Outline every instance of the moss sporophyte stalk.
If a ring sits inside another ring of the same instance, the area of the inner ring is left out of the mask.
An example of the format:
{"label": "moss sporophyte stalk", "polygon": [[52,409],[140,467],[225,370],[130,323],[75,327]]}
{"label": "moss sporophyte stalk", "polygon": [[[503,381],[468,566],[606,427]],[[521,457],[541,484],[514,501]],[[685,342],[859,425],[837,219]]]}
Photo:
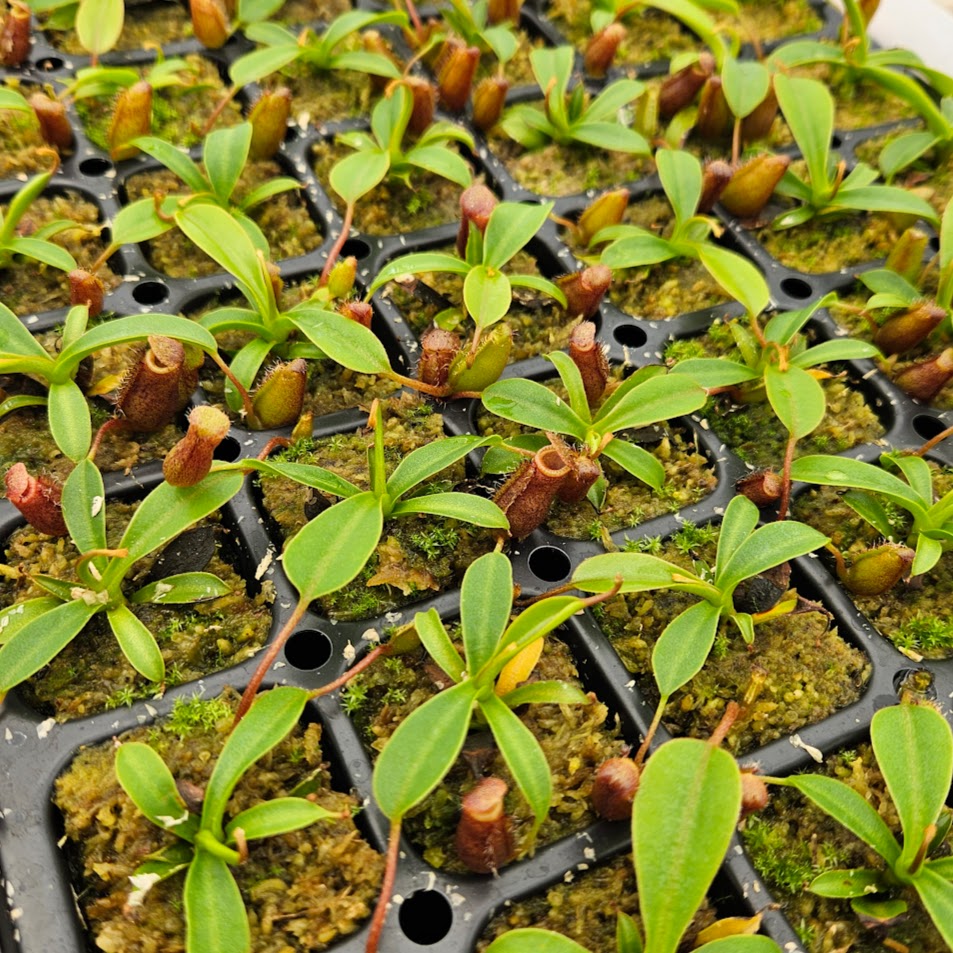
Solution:
{"label": "moss sporophyte stalk", "polygon": [[[953,946],[949,800],[953,746],[943,701],[951,694],[951,434],[953,213],[948,213],[953,78],[867,36],[877,0],[846,0],[842,13],[804,0],[554,0],[548,5],[492,0],[352,9],[342,0],[209,0],[129,6],[118,0],[0,0],[0,448],[5,539],[0,572],[0,858],[11,909],[0,913],[0,943],[38,950],[307,953],[339,944],[398,953],[411,946],[504,953],[673,953],[690,945],[716,953],[934,952]],[[63,827],[36,809],[36,792],[53,790]]]}

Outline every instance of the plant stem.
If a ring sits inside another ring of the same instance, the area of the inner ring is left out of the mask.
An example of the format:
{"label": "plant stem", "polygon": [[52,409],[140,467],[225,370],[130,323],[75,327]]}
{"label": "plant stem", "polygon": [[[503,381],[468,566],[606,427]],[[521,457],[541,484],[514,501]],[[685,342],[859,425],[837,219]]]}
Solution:
{"label": "plant stem", "polygon": [[644,739],[633,760],[637,767],[641,767],[648,752],[649,747],[660,724],[665,707],[668,701],[668,695],[661,698],[655,712],[651,723]]}
{"label": "plant stem", "polygon": [[236,377],[229,366],[217,351],[208,353],[211,358],[231,383],[241,398],[245,418],[250,422],[254,420],[255,416],[250,396],[247,390]]}
{"label": "plant stem", "polygon": [[782,484],[779,502],[778,520],[785,520],[789,504],[791,485],[791,469],[794,451],[797,441],[796,435],[790,433],[786,448],[782,471]]}
{"label": "plant stem", "polygon": [[389,654],[387,650],[388,645],[379,645],[369,652],[361,659],[353,665],[337,679],[313,691],[309,697],[314,698],[322,697],[344,687],[350,680],[369,667],[379,658]]}
{"label": "plant stem", "polygon": [[942,431],[923,444],[913,455],[922,457],[953,433],[953,425]]}
{"label": "plant stem", "polygon": [[206,123],[201,132],[203,138],[208,134],[228,104],[235,96],[239,90],[239,86],[232,86],[216,106],[210,115]]}
{"label": "plant stem", "polygon": [[380,937],[393,892],[399,855],[401,824],[402,819],[399,817],[391,823],[384,877],[377,905],[374,912],[364,953],[377,953]]}
{"label": "plant stem", "polygon": [[353,202],[349,202],[346,207],[345,213],[340,232],[334,244],[330,250],[319,281],[319,287],[325,287],[328,283],[331,271],[338,258],[351,230],[355,206]]}
{"label": "plant stem", "polygon": [[288,620],[262,658],[243,694],[235,714],[233,726],[237,725],[248,711],[267,672],[275,660],[278,654],[308,609],[308,601],[301,600]]}

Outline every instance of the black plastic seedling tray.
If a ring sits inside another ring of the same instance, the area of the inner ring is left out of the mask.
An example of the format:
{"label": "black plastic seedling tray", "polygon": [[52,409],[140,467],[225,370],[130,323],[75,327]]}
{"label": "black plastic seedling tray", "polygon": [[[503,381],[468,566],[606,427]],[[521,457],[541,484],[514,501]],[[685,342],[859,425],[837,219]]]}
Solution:
{"label": "black plastic seedling tray", "polygon": [[[0,916],[0,947],[9,953],[80,953],[94,949],[77,911],[60,819],[50,800],[53,783],[81,746],[98,743],[167,714],[178,697],[214,696],[227,686],[244,687],[258,663],[253,660],[169,690],[164,696],[59,725],[28,707],[14,690],[0,712],[0,865],[6,902]],[[600,822],[501,871],[498,877],[452,876],[432,868],[405,842],[395,889],[395,907],[387,921],[380,948],[390,953],[471,951],[489,918],[504,906],[629,849],[628,824]],[[812,766],[811,748],[827,753],[865,739],[873,712],[897,701],[898,684],[912,667],[929,670],[937,697],[948,719],[953,691],[953,660],[912,662],[872,628],[818,558],[802,558],[794,565],[798,588],[808,598],[823,598],[842,636],[869,656],[872,674],[860,700],[819,723],[743,756],[741,763],[757,763],[766,774],[781,775]],[[433,605],[449,619],[459,610],[458,592],[449,592],[379,618],[340,623],[309,613],[271,672],[268,683],[317,688],[338,677],[369,643],[365,637]],[[589,615],[570,619],[561,633],[576,659],[583,682],[619,717],[625,739],[637,744],[652,716],[652,706]],[[150,266],[140,248],[126,247],[110,263],[124,280],[107,299],[107,309],[126,315],[145,311],[188,312],[230,286],[224,275],[190,280],[170,278]],[[371,799],[369,754],[334,694],[309,705],[305,716],[323,724],[323,742],[337,789],[353,790],[366,805],[357,822],[376,849],[385,848],[388,825]],[[281,540],[263,517],[253,487],[248,486],[222,510],[240,556],[241,571],[253,586],[267,578],[276,586],[271,635],[281,628],[297,598],[280,567]],[[849,454],[873,461],[887,447],[914,447],[953,423],[953,412],[938,412],[909,399],[869,362],[850,362],[848,374],[865,395],[886,429],[884,445],[856,447]],[[733,308],[715,308],[663,321],[647,321],[605,304],[597,320],[612,363],[636,366],[657,362],[672,338],[695,335]],[[310,170],[311,144],[334,134],[340,124],[289,130],[280,158],[286,172],[301,181],[303,198],[322,231],[323,243],[312,253],[280,263],[286,282],[318,273],[342,220]],[[697,505],[613,534],[614,540],[670,534],[683,520],[718,521],[747,465],[722,445],[701,417],[682,421],[717,473],[717,489]],[[55,189],[74,189],[95,201],[105,222],[120,209],[123,184],[128,175],[155,165],[145,158],[114,166],[84,135],[77,120],[77,148],[54,178]],[[598,543],[566,540],[540,529],[510,548],[515,580],[530,595],[567,581],[580,561],[603,550]],[[849,288],[858,269],[819,276],[792,271],[773,260],[737,222],[724,215],[724,241],[753,259],[765,271],[776,308],[795,309],[831,290]],[[731,893],[733,912],[764,913],[764,928],[787,952],[802,949],[795,933],[777,909],[736,840],[728,854],[719,886]],[[359,258],[359,281],[365,281],[395,255],[452,243],[457,227],[449,225],[403,236],[353,235],[345,250]],[[392,303],[375,297],[375,328],[387,345],[394,366],[412,373],[417,344]],[[39,36],[22,82],[55,83],[87,60],[56,51]],[[478,132],[472,161],[502,199],[538,199],[515,183]],[[549,221],[531,248],[549,277],[571,269],[576,262]],[[130,475],[107,475],[108,497],[132,496],[160,480],[159,465],[146,465]],[[256,455],[272,435],[234,427],[222,452],[231,458]],[[448,434],[473,433],[477,404],[473,401],[441,406]],[[317,421],[315,436],[357,429],[367,418],[356,408]],[[505,374],[551,378],[553,365],[541,357],[513,364]],[[541,12],[526,6],[523,25],[552,43],[560,38]],[[555,214],[572,218],[590,201],[592,193],[556,199]],[[26,327],[38,331],[56,327],[66,312],[62,310],[25,318]],[[820,311],[810,325],[820,340],[840,334],[830,315]],[[0,500],[0,539],[22,522],[10,503]],[[850,162],[856,144],[884,129],[843,133],[841,152]],[[214,57],[222,67],[250,46],[235,39]],[[333,946],[342,953],[363,950],[366,928]],[[628,184],[634,198],[659,189],[656,177]],[[839,16],[825,6],[825,35],[835,34]],[[168,48],[173,53],[198,52],[197,44],[188,40]],[[107,62],[139,62],[140,54],[111,54]],[[21,183],[0,182],[0,203]],[[941,445],[934,458],[949,466],[953,458]],[[641,75],[664,73],[665,64],[648,64]],[[511,92],[510,99],[528,98],[531,89]]]}

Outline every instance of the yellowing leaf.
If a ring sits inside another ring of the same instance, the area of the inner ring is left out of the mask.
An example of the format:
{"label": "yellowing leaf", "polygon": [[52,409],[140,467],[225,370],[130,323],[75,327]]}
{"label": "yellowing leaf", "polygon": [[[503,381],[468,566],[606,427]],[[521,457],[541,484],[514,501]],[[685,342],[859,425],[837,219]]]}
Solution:
{"label": "yellowing leaf", "polygon": [[496,694],[502,696],[515,689],[518,685],[529,677],[540,657],[543,646],[543,639],[540,638],[529,644],[505,665],[501,671],[497,681]]}
{"label": "yellowing leaf", "polygon": [[760,927],[763,914],[759,913],[749,918],[741,917],[729,917],[720,919],[698,933],[695,945],[696,949],[711,941],[733,936],[755,934]]}

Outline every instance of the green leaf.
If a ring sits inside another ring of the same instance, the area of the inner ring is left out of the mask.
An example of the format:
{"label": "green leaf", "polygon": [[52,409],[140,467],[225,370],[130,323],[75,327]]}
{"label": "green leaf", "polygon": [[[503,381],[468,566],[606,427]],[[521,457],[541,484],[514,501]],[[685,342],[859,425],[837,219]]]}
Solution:
{"label": "green leaf", "polygon": [[648,142],[640,133],[617,122],[597,122],[585,121],[572,125],[572,139],[595,148],[635,155],[649,155],[651,150]]}
{"label": "green leaf", "polygon": [[878,500],[864,492],[849,490],[842,495],[841,499],[870,524],[883,536],[888,539],[893,537],[895,530],[890,521],[890,515],[885,507]]}
{"label": "green leaf", "polygon": [[78,462],[85,458],[90,449],[92,433],[89,407],[81,390],[73,380],[60,383],[51,383],[49,388],[48,405],[48,421],[51,433],[58,448],[71,460]]}
{"label": "green leaf", "polygon": [[387,481],[387,492],[395,499],[401,496],[459,460],[474,450],[485,445],[491,438],[468,436],[454,436],[432,442],[413,451],[402,459]]}
{"label": "green leaf", "polygon": [[274,295],[270,284],[266,282],[258,251],[245,230],[240,227],[233,216],[218,206],[199,202],[189,202],[175,213],[176,223],[185,234],[224,269],[235,277],[240,291],[266,319],[275,312]]}
{"label": "green leaf", "polygon": [[539,743],[531,731],[497,695],[490,693],[486,698],[478,698],[478,705],[486,719],[495,741],[516,784],[532,810],[534,817],[533,836],[537,832],[548,812],[552,801],[553,789],[550,767]]}
{"label": "green leaf", "polygon": [[634,919],[622,911],[617,911],[616,938],[617,953],[643,953],[642,939]]}
{"label": "green leaf", "polygon": [[381,810],[392,822],[399,819],[412,807],[420,802],[440,783],[452,766],[463,746],[470,723],[476,687],[472,680],[466,680],[437,694],[412,712],[398,727],[387,743],[376,762],[372,779],[374,796]]}
{"label": "green leaf", "polygon": [[302,797],[279,797],[253,806],[241,812],[233,818],[225,828],[226,840],[232,844],[236,830],[241,829],[247,840],[254,840],[295,831],[321,821],[340,818],[340,813],[330,811]]}
{"label": "green leaf", "polygon": [[588,422],[592,419],[581,374],[577,365],[567,353],[560,351],[556,351],[545,356],[553,363],[567,391],[571,408],[581,421]]}
{"label": "green leaf", "polygon": [[82,47],[93,56],[98,56],[111,50],[118,40],[122,31],[125,11],[123,0],[80,0],[76,15],[75,26],[77,37]]}
{"label": "green leaf", "polygon": [[369,295],[388,282],[406,275],[416,275],[434,272],[444,272],[465,275],[470,271],[470,266],[456,256],[437,252],[422,252],[399,257],[386,265],[380,270],[368,290]]}
{"label": "green leaf", "polygon": [[820,896],[844,899],[864,896],[869,893],[878,892],[884,889],[883,878],[881,872],[862,868],[860,869],[838,869],[828,870],[816,877],[808,886],[809,891]]}
{"label": "green leaf", "polygon": [[743,305],[749,315],[757,316],[769,305],[770,297],[766,281],[757,267],[737,253],[705,241],[697,246],[699,260],[724,291]]}
{"label": "green leaf", "polygon": [[678,362],[672,369],[670,374],[683,374],[690,377],[700,386],[707,389],[717,389],[759,379],[759,374],[744,364],[724,358],[691,358]]}
{"label": "green leaf", "polygon": [[665,479],[665,469],[655,456],[643,448],[624,439],[617,437],[609,441],[601,453],[615,462],[629,473],[652,487],[656,492],[660,491]]}
{"label": "green leaf", "polygon": [[637,429],[659,421],[668,420],[701,409],[707,398],[706,392],[688,377],[668,374],[652,377],[627,393],[606,412],[605,408],[595,416],[593,427],[603,434],[632,428]]}
{"label": "green leaf", "polygon": [[[600,262],[613,269],[634,268],[666,261],[680,256],[677,247],[667,239],[643,231],[639,234],[633,234],[617,239],[604,249],[600,257]],[[661,155],[669,150],[660,150]]]}
{"label": "green leaf", "polygon": [[509,625],[501,640],[499,648],[491,663],[475,675],[480,684],[485,686],[494,680],[507,663],[529,644],[536,641],[555,629],[582,608],[581,600],[571,597],[552,596],[533,604],[517,616]]}
{"label": "green leaf", "polygon": [[151,682],[161,683],[165,676],[165,667],[162,655],[153,635],[140,619],[125,605],[120,605],[106,611],[108,621],[122,652],[133,668]]}
{"label": "green leaf", "polygon": [[791,479],[806,482],[854,488],[880,494],[917,516],[925,515],[927,505],[908,484],[879,467],[850,458],[826,455],[808,455],[792,462]]}
{"label": "green leaf", "polygon": [[295,180],[288,177],[279,177],[264,182],[254,188],[246,194],[239,204],[240,209],[246,212],[250,209],[281,193],[299,190],[302,186]]}
{"label": "green leaf", "polygon": [[362,491],[351,482],[324,468],[311,464],[289,463],[266,460],[255,462],[254,468],[266,474],[290,479],[305,486],[311,487],[342,498],[358,495]]}
{"label": "green leaf", "polygon": [[572,436],[579,440],[584,440],[587,433],[587,425],[567,403],[542,384],[523,378],[512,378],[495,382],[483,391],[481,399],[487,410],[498,416],[541,431],[554,431]]}
{"label": "green leaf", "polygon": [[38,616],[18,630],[0,649],[0,696],[35,673],[53,658],[78,634],[93,615],[104,607],[100,604],[89,605],[81,599],[64,603]]}
{"label": "green leaf", "polygon": [[823,420],[826,409],[826,401],[823,389],[818,381],[806,371],[790,364],[783,372],[775,363],[765,366],[764,377],[767,396],[772,408],[780,421],[794,439],[799,439],[811,433]]}
{"label": "green leaf", "polygon": [[54,596],[44,596],[19,602],[0,610],[0,645],[12,638],[17,632],[35,619],[62,604],[62,600]]}
{"label": "green leaf", "polygon": [[771,82],[771,78],[768,68],[759,61],[741,61],[729,55],[725,60],[722,70],[722,88],[732,114],[738,118],[745,118],[767,97]]}
{"label": "green leaf", "polygon": [[501,638],[508,625],[511,611],[513,588],[512,566],[508,558],[499,552],[490,552],[476,559],[467,569],[462,583],[460,608],[462,637],[468,670],[472,673],[480,671],[495,654]]}
{"label": "green leaf", "polygon": [[65,481],[62,496],[63,515],[73,541],[80,553],[106,548],[105,509],[105,492],[101,473],[91,460],[84,458],[78,462]]}
{"label": "green leaf", "polygon": [[514,709],[524,704],[589,704],[591,700],[587,694],[578,688],[566,682],[545,680],[525,683],[502,696],[502,700],[509,708]]}
{"label": "green leaf", "polygon": [[347,156],[335,163],[329,174],[329,182],[332,188],[346,204],[356,204],[358,200],[371,191],[385,178],[390,168],[391,159],[389,153],[383,150],[369,149]]}
{"label": "green leaf", "polygon": [[792,366],[805,369],[833,361],[862,359],[880,357],[880,350],[869,342],[848,338],[827,341],[809,348],[792,358],[789,362]]}
{"label": "green leaf", "polygon": [[288,544],[283,555],[283,564],[286,574],[299,593],[302,600],[308,602],[341,588],[357,576],[373,552],[380,538],[383,526],[383,519],[380,501],[369,491],[351,497],[325,510],[303,527]]}
{"label": "green leaf", "polygon": [[5,250],[11,254],[20,255],[68,273],[77,267],[77,263],[71,254],[63,248],[50,242],[36,238],[15,237],[8,242]]}
{"label": "green leaf", "polygon": [[900,705],[882,709],[875,714],[871,722],[871,740],[877,760],[901,821],[904,847],[896,867],[901,874],[905,874],[922,845],[925,830],[937,820],[953,781],[953,734],[945,718],[930,706]]}
{"label": "green leaf", "polygon": [[493,941],[487,949],[485,953],[590,953],[587,949],[562,934],[538,928],[520,928],[506,932]]}
{"label": "green leaf", "polygon": [[257,695],[245,716],[231,731],[219,756],[207,785],[203,805],[201,827],[219,840],[223,837],[222,821],[227,803],[237,783],[248,769],[283,739],[298,722],[308,698],[307,690],[289,686],[280,686]]}
{"label": "green leaf", "polygon": [[[256,336],[247,341],[233,357],[229,366],[232,374],[247,391],[251,391],[262,366],[270,354],[275,343],[270,337],[263,334],[261,337]],[[237,414],[242,408],[242,399],[237,388],[233,385],[230,379],[226,378],[225,385],[225,396],[228,408]]]}
{"label": "green leaf", "polygon": [[715,566],[715,580],[723,578],[725,566],[736,551],[750,536],[757,526],[759,519],[759,511],[756,505],[741,494],[733,497],[726,508],[719,532]]}
{"label": "green leaf", "polygon": [[[163,139],[151,136],[142,136],[133,140],[132,144],[148,155],[160,162],[180,179],[191,192],[196,194],[208,192],[210,184],[198,165],[185,152]],[[152,201],[150,198],[140,201]]]}
{"label": "green leaf", "polygon": [[197,819],[190,814],[177,789],[175,781],[167,765],[155,750],[145,743],[137,742],[125,742],[116,750],[115,765],[117,780],[142,814],[155,825],[191,843],[197,826]]}
{"label": "green leaf", "polygon": [[[112,224],[112,238],[115,246],[141,243],[152,239],[174,228],[174,223],[163,219],[158,213],[155,198],[147,197],[136,201],[120,209],[114,218]],[[179,196],[168,197],[160,204],[163,214],[173,215]]]}
{"label": "green leaf", "polygon": [[838,190],[834,203],[838,209],[850,209],[860,211],[897,213],[919,217],[932,224],[938,224],[939,218],[931,205],[918,195],[899,187],[883,185],[869,185],[871,186]]}
{"label": "green leaf", "polygon": [[484,244],[483,265],[490,269],[500,269],[534,237],[548,217],[553,208],[553,202],[538,204],[501,202],[492,210],[484,235]]}
{"label": "green leaf", "polygon": [[685,223],[695,214],[702,192],[702,168],[697,158],[690,153],[681,150],[661,149],[656,152],[656,162],[661,183],[675,214],[677,225]]}
{"label": "green leaf", "polygon": [[694,591],[695,586],[704,586],[713,597],[718,591],[703,582],[699,577],[677,565],[645,553],[613,553],[589,557],[580,564],[573,575],[573,585],[587,592],[603,592],[612,588],[617,577],[622,577],[622,593],[646,591],[659,588],[671,588],[677,591]]}
{"label": "green leaf", "polygon": [[183,893],[186,925],[186,949],[191,953],[221,953],[226,950],[232,953],[248,953],[251,943],[247,916],[240,891],[225,861],[199,848],[187,872]]}
{"label": "green leaf", "polygon": [[561,288],[554,283],[538,275],[530,274],[515,274],[508,276],[510,283],[513,287],[522,287],[541,292],[553,298],[563,307],[567,307],[567,299]]}
{"label": "green leaf", "polygon": [[820,775],[800,775],[787,778],[780,782],[801,792],[819,807],[875,850],[893,867],[900,856],[900,848],[889,828],[874,807],[861,795],[843,782]]}
{"label": "green leaf", "polygon": [[455,682],[459,682],[463,676],[466,666],[445,628],[436,609],[432,608],[425,613],[416,613],[414,621],[414,626],[424,647],[441,669]]}
{"label": "green leaf", "polygon": [[713,603],[703,600],[686,609],[668,624],[658,640],[652,654],[652,666],[662,699],[667,699],[678,689],[689,682],[702,668],[712,648],[720,619],[720,608]]}
{"label": "green leaf", "polygon": [[391,373],[390,362],[383,344],[372,331],[359,323],[335,312],[305,305],[301,305],[286,313],[286,317],[294,323],[308,339],[322,350],[329,358],[342,366],[361,373],[387,375]]}
{"label": "green leaf", "polygon": [[127,557],[112,560],[104,576],[104,583],[108,585],[119,580],[137,560],[156,550],[190,526],[212,513],[234,496],[241,486],[243,478],[241,472],[211,472],[200,484],[190,487],[174,487],[166,483],[160,484],[140,504],[127,525],[119,546],[128,550]]}
{"label": "green leaf", "polygon": [[805,555],[825,545],[829,538],[808,525],[792,520],[773,522],[754,530],[731,554],[721,573],[717,576],[716,585],[724,591],[731,591],[742,581],[753,577],[773,567],[799,556]]}
{"label": "green leaf", "polygon": [[26,329],[23,324],[11,310],[0,302],[0,356],[6,357],[11,355],[29,358],[36,358],[47,362],[52,366],[53,360],[46,351]]}
{"label": "green leaf", "polygon": [[699,948],[699,953],[781,953],[780,948],[776,942],[765,936],[753,935],[740,935],[723,937],[705,944]]}
{"label": "green leaf", "polygon": [[887,453],[882,456],[881,461],[884,466],[892,464],[899,469],[912,489],[924,501],[931,500],[933,496],[933,489],[932,474],[928,463],[922,457],[901,454]]}
{"label": "green leaf", "polygon": [[419,146],[407,152],[403,161],[408,165],[420,168],[457,184],[464,188],[470,187],[472,180],[472,171],[470,166],[460,155],[444,144],[437,144],[428,146]]}
{"label": "green leaf", "polygon": [[910,576],[917,576],[930,570],[936,565],[943,553],[942,543],[922,533],[917,536],[916,553],[910,571]]}
{"label": "green leaf", "polygon": [[187,572],[169,576],[144,586],[130,596],[129,601],[133,604],[151,603],[158,604],[190,604],[227,595],[231,590],[219,577],[211,573],[201,572]]}
{"label": "green leaf", "polygon": [[464,280],[463,299],[467,311],[479,329],[484,329],[503,318],[509,310],[512,300],[511,286],[506,275],[485,265],[478,265],[471,269]]}
{"label": "green leaf", "polygon": [[674,953],[725,855],[735,826],[741,803],[741,776],[734,759],[723,750],[696,739],[680,738],[663,744],[647,761],[633,805],[632,842],[646,950],[652,953]]}
{"label": "green leaf", "polygon": [[295,42],[286,44],[264,47],[250,52],[237,59],[229,68],[229,76],[233,84],[240,87],[256,82],[286,66],[302,55],[302,48]]}
{"label": "green leaf", "polygon": [[820,201],[826,201],[830,196],[828,165],[828,154],[834,127],[834,105],[832,96],[825,85],[817,80],[792,77],[779,72],[774,79],[775,92],[785,119],[801,151],[807,167],[813,195]]}
{"label": "green leaf", "polygon": [[252,137],[252,126],[250,122],[244,122],[233,126],[215,130],[207,135],[203,149],[203,159],[208,180],[219,203],[227,206],[247,160]]}
{"label": "green leaf", "polygon": [[939,874],[928,866],[921,873],[914,881],[914,886],[923,904],[948,947],[953,948],[953,884],[939,876]]}
{"label": "green leaf", "polygon": [[490,500],[467,493],[449,492],[436,494],[426,494],[397,502],[390,510],[389,516],[395,518],[413,514],[423,514],[448,517],[478,526],[507,530],[509,526],[508,519],[497,504]]}

